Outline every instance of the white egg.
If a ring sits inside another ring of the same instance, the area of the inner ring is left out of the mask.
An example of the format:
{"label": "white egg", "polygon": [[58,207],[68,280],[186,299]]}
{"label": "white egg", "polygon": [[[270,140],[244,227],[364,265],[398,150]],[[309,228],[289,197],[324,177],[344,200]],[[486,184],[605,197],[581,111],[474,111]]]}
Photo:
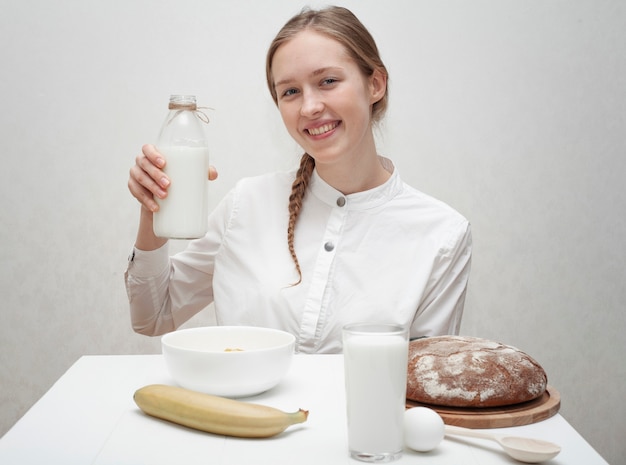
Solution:
{"label": "white egg", "polygon": [[421,452],[431,451],[439,445],[443,439],[445,434],[445,429],[443,420],[437,412],[429,408],[423,407],[413,407],[405,411],[404,426],[405,444],[411,449]]}

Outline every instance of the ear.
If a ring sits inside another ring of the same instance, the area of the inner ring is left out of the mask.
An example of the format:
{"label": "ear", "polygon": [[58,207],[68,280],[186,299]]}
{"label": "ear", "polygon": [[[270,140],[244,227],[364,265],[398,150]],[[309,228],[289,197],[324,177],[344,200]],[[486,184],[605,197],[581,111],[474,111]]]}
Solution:
{"label": "ear", "polygon": [[384,96],[387,90],[387,77],[384,73],[377,69],[375,69],[369,79],[370,104],[373,104],[381,100]]}

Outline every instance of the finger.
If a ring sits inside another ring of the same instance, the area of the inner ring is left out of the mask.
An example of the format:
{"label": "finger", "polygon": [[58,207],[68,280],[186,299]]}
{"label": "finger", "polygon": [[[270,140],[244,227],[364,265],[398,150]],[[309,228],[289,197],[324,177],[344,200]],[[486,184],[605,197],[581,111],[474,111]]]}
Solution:
{"label": "finger", "polygon": [[209,165],[208,179],[212,181],[213,180],[217,179],[218,175],[218,173],[215,167],[211,165],[210,167]]}
{"label": "finger", "polygon": [[[155,183],[159,185],[161,189],[167,189],[170,183],[170,181],[166,174],[159,168],[155,165],[153,160],[144,153],[136,157],[136,166],[148,176],[150,177],[152,182],[143,182],[144,178],[141,172],[137,172],[136,179],[143,185],[152,191],[156,194],[158,193],[153,188],[151,183]],[[154,154],[150,154],[154,158]]]}
{"label": "finger", "polygon": [[135,165],[131,169],[128,183],[128,187],[132,195],[150,211],[158,211],[158,205],[154,198],[155,196],[162,199],[167,196],[167,191],[163,189],[149,176],[139,166]]}
{"label": "finger", "polygon": [[155,201],[151,192],[144,188],[140,185],[133,179],[129,177],[128,186],[129,190],[134,197],[141,203],[143,207],[147,209],[148,211],[155,212],[159,210],[159,204]]}
{"label": "finger", "polygon": [[165,165],[165,159],[161,153],[157,149],[153,144],[146,144],[142,146],[142,152],[145,157],[153,163],[157,167],[162,169]]}
{"label": "finger", "polygon": [[152,194],[148,191],[140,186],[134,185],[129,181],[129,189],[131,193],[143,207],[147,209],[148,211],[155,212],[159,210],[159,204],[155,200]]}
{"label": "finger", "polygon": [[139,166],[135,164],[131,169],[130,173],[132,178],[137,184],[153,194],[155,196],[161,198],[165,198],[167,195],[167,185],[164,187],[161,186],[164,184],[169,184],[169,180],[167,180],[167,183],[162,181],[158,182],[148,173]]}

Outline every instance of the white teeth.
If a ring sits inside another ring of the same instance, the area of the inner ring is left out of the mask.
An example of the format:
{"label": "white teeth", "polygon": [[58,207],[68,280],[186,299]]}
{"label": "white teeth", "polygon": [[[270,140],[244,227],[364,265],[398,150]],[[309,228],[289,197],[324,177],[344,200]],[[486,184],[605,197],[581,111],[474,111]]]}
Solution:
{"label": "white teeth", "polygon": [[330,123],[317,128],[312,128],[308,129],[308,132],[312,135],[320,135],[330,131],[334,129],[337,125],[337,123]]}

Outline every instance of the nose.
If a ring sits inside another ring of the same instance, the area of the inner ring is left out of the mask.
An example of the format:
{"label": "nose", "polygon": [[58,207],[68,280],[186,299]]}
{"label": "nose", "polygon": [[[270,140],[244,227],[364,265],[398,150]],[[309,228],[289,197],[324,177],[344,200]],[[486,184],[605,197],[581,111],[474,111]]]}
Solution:
{"label": "nose", "polygon": [[324,104],[319,93],[313,91],[303,92],[302,104],[300,112],[302,116],[311,117],[316,115],[322,112],[324,108]]}

